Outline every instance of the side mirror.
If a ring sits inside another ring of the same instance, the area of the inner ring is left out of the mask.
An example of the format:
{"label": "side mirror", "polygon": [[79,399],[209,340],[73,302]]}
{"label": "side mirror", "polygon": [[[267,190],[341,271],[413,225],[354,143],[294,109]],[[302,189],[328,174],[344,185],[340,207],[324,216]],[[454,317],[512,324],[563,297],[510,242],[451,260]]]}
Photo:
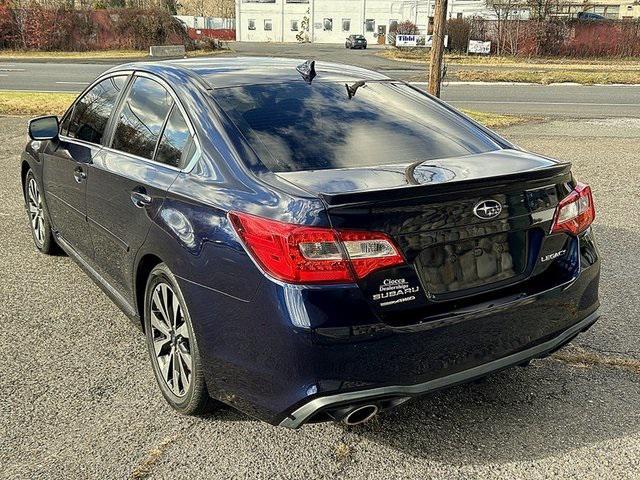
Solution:
{"label": "side mirror", "polygon": [[36,141],[49,140],[57,138],[59,134],[59,122],[57,116],[43,116],[30,120],[28,126],[28,132],[31,139]]}

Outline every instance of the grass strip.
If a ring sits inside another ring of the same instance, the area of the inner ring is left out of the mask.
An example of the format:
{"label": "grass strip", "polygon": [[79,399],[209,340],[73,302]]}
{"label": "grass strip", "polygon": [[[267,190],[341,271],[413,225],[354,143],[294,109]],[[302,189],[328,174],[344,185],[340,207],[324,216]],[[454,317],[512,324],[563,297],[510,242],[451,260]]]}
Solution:
{"label": "grass strip", "polygon": [[[77,96],[75,93],[56,93],[36,92],[14,91],[0,91],[0,115],[20,115],[29,116],[52,115],[62,115]],[[464,112],[475,120],[490,128],[504,127],[523,123],[531,120],[530,118],[510,115],[506,115],[475,111],[465,110]]]}

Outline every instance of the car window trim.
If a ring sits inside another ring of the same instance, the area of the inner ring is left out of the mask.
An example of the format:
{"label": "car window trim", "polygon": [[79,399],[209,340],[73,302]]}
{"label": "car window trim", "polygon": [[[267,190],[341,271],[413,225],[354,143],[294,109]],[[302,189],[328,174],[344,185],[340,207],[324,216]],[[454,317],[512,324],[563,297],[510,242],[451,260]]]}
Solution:
{"label": "car window trim", "polygon": [[103,147],[107,147],[111,144],[114,130],[115,130],[115,125],[123,104],[128,95],[134,80],[134,76],[133,73],[129,76],[121,94],[118,99],[115,105],[112,113],[107,123],[104,134],[102,143]]}
{"label": "car window trim", "polygon": [[[194,153],[194,158],[198,158],[200,153],[199,144],[195,140],[195,136],[190,134],[181,152],[180,161],[180,165],[185,160],[185,156],[191,148],[192,144],[195,144],[196,150]],[[154,152],[153,160],[157,163],[168,165],[164,163],[156,160],[159,148],[161,142],[167,127],[169,119],[173,112],[176,107],[176,103],[174,102],[163,124],[160,136],[156,145]],[[180,114],[185,122],[187,122],[181,110]],[[190,163],[191,161],[187,162]]]}
{"label": "car window trim", "polygon": [[[102,147],[109,152],[125,155],[131,158],[144,161],[156,165],[160,165],[179,172],[187,172],[191,171],[197,162],[201,154],[201,147],[194,128],[189,117],[186,113],[186,111],[172,87],[165,81],[156,75],[147,72],[134,70],[128,85],[125,90],[127,96],[132,87],[136,77],[142,77],[150,79],[160,84],[169,93],[173,100],[173,104],[169,112],[177,105],[186,123],[190,133],[190,136],[196,145],[196,152],[187,164],[182,168],[175,167],[164,163],[112,148],[113,135],[115,134],[115,123],[112,127],[108,144]],[[118,105],[118,110],[111,113],[114,119],[119,115],[126,96],[123,95]],[[156,143],[156,149],[161,137],[169,115],[167,115],[160,135]],[[156,150],[154,149],[154,159]]]}
{"label": "car window trim", "polygon": [[160,130],[159,136],[157,141],[153,152],[152,159],[158,163],[163,163],[157,161],[157,153],[165,131],[167,124],[176,104],[174,100],[163,122],[162,126]]}
{"label": "car window trim", "polygon": [[[126,92],[134,72],[133,70],[121,70],[123,71],[111,72],[99,77],[91,83],[82,91],[63,115],[60,124],[62,124],[67,114],[73,115],[75,111],[78,102],[92,89],[98,84],[107,79],[117,76],[123,76],[128,77],[125,87],[116,100],[115,106],[117,108],[123,97],[124,92]],[[105,135],[103,135],[103,141],[99,143],[90,142],[65,135],[60,134],[59,137],[62,141],[74,143],[81,145],[86,145],[100,148],[106,146],[103,144]],[[115,111],[115,107],[105,125],[105,134],[108,133],[111,120]]]}

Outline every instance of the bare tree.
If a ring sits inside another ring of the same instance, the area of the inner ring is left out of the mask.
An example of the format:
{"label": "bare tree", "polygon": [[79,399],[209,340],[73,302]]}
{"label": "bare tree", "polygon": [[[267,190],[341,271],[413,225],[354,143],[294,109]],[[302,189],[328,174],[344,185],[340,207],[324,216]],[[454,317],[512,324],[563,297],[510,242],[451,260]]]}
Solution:
{"label": "bare tree", "polygon": [[234,0],[181,0],[178,10],[181,14],[189,15],[218,17],[227,18],[231,18],[235,17],[235,4]]}
{"label": "bare tree", "polygon": [[494,11],[496,18],[496,53],[499,55],[507,53],[513,54],[517,53],[517,43],[519,32],[519,18],[514,14],[528,7],[527,2],[537,0],[487,0],[487,6]]}
{"label": "bare tree", "polygon": [[29,12],[27,8],[28,6],[26,1],[20,0],[13,0],[11,5],[15,23],[21,47],[27,49],[26,30],[28,19]]}
{"label": "bare tree", "polygon": [[527,0],[527,6],[530,12],[530,18],[538,20],[544,20],[548,18],[552,13],[561,13],[563,3],[567,3],[560,0]]}

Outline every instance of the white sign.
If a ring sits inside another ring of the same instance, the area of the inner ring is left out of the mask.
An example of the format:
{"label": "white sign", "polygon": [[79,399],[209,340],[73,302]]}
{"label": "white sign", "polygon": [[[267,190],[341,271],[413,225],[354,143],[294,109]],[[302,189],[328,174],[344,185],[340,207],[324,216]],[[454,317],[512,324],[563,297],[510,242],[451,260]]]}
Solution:
{"label": "white sign", "polygon": [[490,54],[491,48],[491,42],[489,41],[469,40],[468,53],[472,53],[483,54],[487,55]]}
{"label": "white sign", "polygon": [[412,35],[396,34],[396,47],[413,47],[417,46],[417,41],[418,35]]}
{"label": "white sign", "polygon": [[[425,47],[430,48],[432,44],[433,35],[416,35],[396,34],[396,47]],[[447,47],[448,45],[448,35],[445,35],[444,40],[444,46]]]}

